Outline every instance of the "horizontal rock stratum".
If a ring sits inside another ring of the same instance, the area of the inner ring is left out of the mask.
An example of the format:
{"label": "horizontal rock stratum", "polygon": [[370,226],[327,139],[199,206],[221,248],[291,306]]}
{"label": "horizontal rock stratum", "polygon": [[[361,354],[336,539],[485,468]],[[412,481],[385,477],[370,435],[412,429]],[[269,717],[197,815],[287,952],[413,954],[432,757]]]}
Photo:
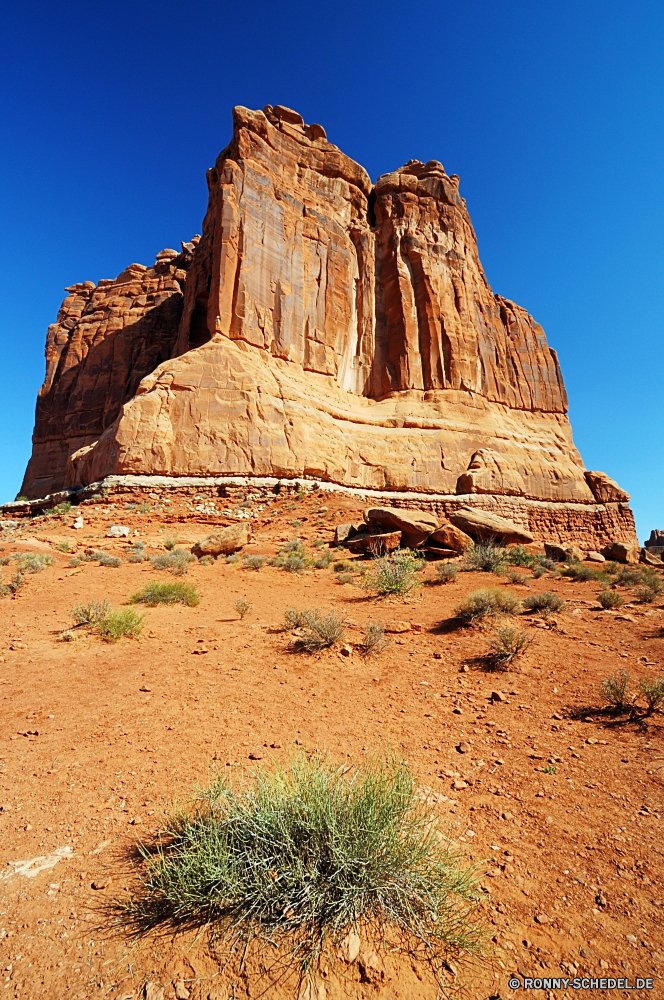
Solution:
{"label": "horizontal rock stratum", "polygon": [[439,161],[412,161],[372,183],[365,170],[328,141],[321,125],[308,125],[291,109],[267,106],[262,112],[235,107],[233,138],[208,174],[209,203],[201,237],[159,254],[153,268],[133,264],[114,280],[73,285],[46,340],[47,374],[38,398],[33,450],[21,492],[30,498],[120,475],[308,478],[360,489],[418,494],[419,507],[427,495],[485,495],[491,509],[499,497],[503,513],[509,497],[552,503],[610,507],[611,539],[635,539],[628,495],[602,473],[587,473],[573,442],[561,369],[542,329],[524,309],[492,292],[479,260],[475,236],[456,175],[448,176]]}

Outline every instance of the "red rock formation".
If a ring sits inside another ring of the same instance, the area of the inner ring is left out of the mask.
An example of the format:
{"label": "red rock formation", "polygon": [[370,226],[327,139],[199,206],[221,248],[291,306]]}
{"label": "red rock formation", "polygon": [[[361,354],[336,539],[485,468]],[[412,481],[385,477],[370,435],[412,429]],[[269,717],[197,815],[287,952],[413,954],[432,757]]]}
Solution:
{"label": "red rock formation", "polygon": [[190,244],[183,244],[183,251],[164,250],[157,257],[153,268],[133,263],[115,279],[103,280],[96,286],[90,281],[70,286],[55,323],[48,328],[46,347],[46,377],[38,395],[32,454],[20,493],[29,497],[41,496],[63,489],[67,463],[72,453],[95,442],[116,419],[123,404],[134,396],[141,380],[160,363],[173,355],[183,308],[183,287],[196,239]]}
{"label": "red rock formation", "polygon": [[[188,270],[177,338],[173,320],[181,302],[178,289],[149,351],[133,333],[109,343],[98,309],[93,325],[72,317],[78,347],[61,355],[49,346],[49,372],[39,400],[35,450],[22,491],[31,496],[66,485],[86,484],[110,474],[305,476],[365,488],[593,504],[597,501],[571,437],[565,392],[557,360],[538,324],[521,308],[492,293],[479,261],[475,235],[455,176],[447,177],[441,163],[412,161],[372,185],[364,169],[327,141],[324,130],[282,106],[261,111],[235,108],[233,139],[208,173],[209,203],[201,237]],[[147,305],[136,289],[124,315]],[[101,297],[113,309],[110,292],[89,289],[90,300]],[[49,333],[49,344],[66,340],[61,324]],[[89,343],[105,363],[85,364]],[[78,312],[92,307],[82,297]]]}

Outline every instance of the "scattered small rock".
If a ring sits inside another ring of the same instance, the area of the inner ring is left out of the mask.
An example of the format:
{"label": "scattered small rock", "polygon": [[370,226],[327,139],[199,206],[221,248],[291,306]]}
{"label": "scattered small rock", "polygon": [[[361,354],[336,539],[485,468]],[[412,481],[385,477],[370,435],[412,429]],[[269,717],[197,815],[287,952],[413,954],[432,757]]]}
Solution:
{"label": "scattered small rock", "polygon": [[176,1000],[189,1000],[190,993],[186,986],[185,981],[179,980],[174,984],[175,994]]}
{"label": "scattered small rock", "polygon": [[495,702],[503,703],[507,701],[506,695],[501,692],[493,690],[490,695],[490,701]]}
{"label": "scattered small rock", "polygon": [[468,753],[472,748],[470,743],[466,741],[463,741],[458,744],[457,748],[456,748],[458,752],[463,753]]}
{"label": "scattered small rock", "polygon": [[139,689],[140,692],[146,693],[150,693],[152,690],[151,688],[145,685],[142,685]]}
{"label": "scattered small rock", "polygon": [[339,954],[343,961],[350,963],[354,962],[358,958],[360,947],[360,938],[358,934],[354,932],[349,932],[346,937],[342,940],[339,950]]}
{"label": "scattered small rock", "polygon": [[130,532],[130,528],[128,526],[118,525],[111,525],[105,537],[115,538],[113,537],[124,537],[128,536]]}

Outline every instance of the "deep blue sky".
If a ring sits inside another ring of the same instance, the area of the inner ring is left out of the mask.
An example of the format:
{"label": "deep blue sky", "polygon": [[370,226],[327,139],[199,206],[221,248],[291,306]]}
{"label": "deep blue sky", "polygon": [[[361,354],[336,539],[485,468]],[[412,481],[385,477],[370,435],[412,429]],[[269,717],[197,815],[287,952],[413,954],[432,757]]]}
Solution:
{"label": "deep blue sky", "polygon": [[544,327],[562,362],[575,440],[588,468],[605,470],[631,492],[640,538],[664,524],[662,447],[664,171],[663,97],[664,7],[661,2],[448,0],[433,2],[236,2],[66,2],[7,4],[3,11],[0,63],[3,126],[0,138],[0,228],[3,262],[0,271],[0,333],[4,375],[0,403],[0,501],[14,498],[29,456],[35,397],[44,375],[43,348],[47,325],[54,320],[67,283],[114,276],[133,260],[150,265],[157,252],[199,232],[206,205],[205,172],[230,137],[232,105],[286,104],[325,126],[329,139],[367,168],[373,179],[411,159],[441,159],[449,173],[458,173],[478,237],[481,258],[493,289],[525,306]]}

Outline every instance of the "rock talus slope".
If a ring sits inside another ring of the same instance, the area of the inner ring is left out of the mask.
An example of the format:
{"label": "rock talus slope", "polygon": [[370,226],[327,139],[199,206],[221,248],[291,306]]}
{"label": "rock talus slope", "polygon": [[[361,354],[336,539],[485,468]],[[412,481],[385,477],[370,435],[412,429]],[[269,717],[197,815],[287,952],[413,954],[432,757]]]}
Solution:
{"label": "rock talus slope", "polygon": [[[365,170],[328,141],[321,126],[307,126],[295,111],[270,105],[261,112],[235,107],[233,138],[208,174],[209,202],[201,240],[184,245],[183,258],[143,272],[124,294],[116,287],[122,277],[67,299],[57,326],[49,329],[48,376],[39,398],[34,452],[22,490],[28,496],[92,482],[113,474],[312,477],[362,489],[526,499],[586,505],[609,502],[624,508],[622,534],[633,532],[624,492],[600,473],[587,475],[571,434],[559,363],[540,326],[521,307],[492,293],[479,261],[475,236],[456,176],[448,177],[439,161],[412,162],[372,184]],[[156,316],[148,295],[162,295],[159,307],[167,313],[146,336],[143,330]]]}

